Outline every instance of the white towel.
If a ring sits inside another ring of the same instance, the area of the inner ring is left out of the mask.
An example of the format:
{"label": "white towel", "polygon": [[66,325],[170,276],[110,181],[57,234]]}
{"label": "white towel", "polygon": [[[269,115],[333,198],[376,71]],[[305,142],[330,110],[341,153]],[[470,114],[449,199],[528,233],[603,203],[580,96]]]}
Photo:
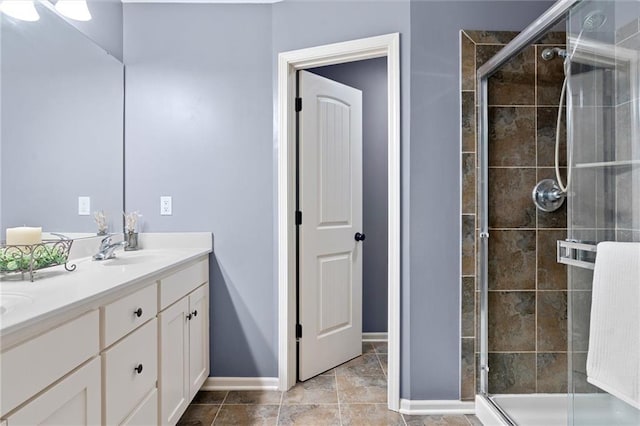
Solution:
{"label": "white towel", "polygon": [[640,410],[640,243],[610,242],[598,243],[594,274],[590,326],[590,337],[587,361],[587,381]]}

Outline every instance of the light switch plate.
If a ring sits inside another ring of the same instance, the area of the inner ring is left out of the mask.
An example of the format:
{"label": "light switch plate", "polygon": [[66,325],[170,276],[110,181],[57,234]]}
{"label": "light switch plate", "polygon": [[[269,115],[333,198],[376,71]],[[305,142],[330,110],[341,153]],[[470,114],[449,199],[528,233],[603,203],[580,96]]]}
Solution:
{"label": "light switch plate", "polygon": [[172,197],[170,196],[161,196],[160,199],[160,215],[172,215]]}
{"label": "light switch plate", "polygon": [[91,214],[90,213],[91,209],[90,204],[90,197],[86,196],[79,196],[78,199],[78,215],[86,216]]}

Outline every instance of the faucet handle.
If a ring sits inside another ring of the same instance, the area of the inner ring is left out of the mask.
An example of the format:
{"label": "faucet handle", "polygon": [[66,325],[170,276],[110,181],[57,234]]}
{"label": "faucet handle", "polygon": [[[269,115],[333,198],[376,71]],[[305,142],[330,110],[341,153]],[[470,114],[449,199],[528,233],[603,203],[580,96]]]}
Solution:
{"label": "faucet handle", "polygon": [[105,248],[110,245],[112,241],[112,236],[110,235],[108,235],[102,239],[101,242],[101,249]]}

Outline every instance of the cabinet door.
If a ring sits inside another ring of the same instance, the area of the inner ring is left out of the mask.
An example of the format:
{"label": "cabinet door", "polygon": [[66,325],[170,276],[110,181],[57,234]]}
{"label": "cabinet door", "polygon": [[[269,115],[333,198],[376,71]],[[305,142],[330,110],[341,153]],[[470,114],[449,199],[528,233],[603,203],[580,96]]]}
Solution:
{"label": "cabinet door", "polygon": [[187,316],[189,312],[189,298],[185,297],[159,314],[160,330],[159,355],[159,381],[158,385],[160,392],[160,421],[162,425],[175,425],[186,408],[190,400],[188,393],[189,367],[189,329]]}
{"label": "cabinet door", "polygon": [[100,358],[95,358],[77,371],[67,377],[47,391],[7,418],[8,424],[12,426],[25,425],[63,425],[67,426],[88,425],[99,425],[101,420],[101,396],[100,373]]}
{"label": "cabinet door", "polygon": [[189,395],[191,400],[200,388],[208,376],[209,372],[209,337],[208,302],[209,286],[206,284],[197,289],[189,295],[189,302],[191,318],[189,322]]}

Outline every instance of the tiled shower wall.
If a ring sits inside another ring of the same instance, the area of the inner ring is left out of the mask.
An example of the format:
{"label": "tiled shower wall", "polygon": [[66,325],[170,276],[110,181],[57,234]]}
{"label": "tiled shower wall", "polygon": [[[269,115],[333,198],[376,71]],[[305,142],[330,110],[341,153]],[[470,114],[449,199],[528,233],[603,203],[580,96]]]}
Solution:
{"label": "tiled shower wall", "polygon": [[[554,213],[537,212],[531,198],[531,191],[539,180],[554,177],[554,152],[556,119],[563,77],[562,59],[543,61],[539,55],[545,47],[564,47],[565,33],[551,33],[537,44],[531,46],[503,66],[489,81],[489,321],[489,393],[567,392],[567,282],[565,266],[555,263],[555,241],[566,237],[567,228],[566,205]],[[473,31],[461,31],[462,169],[462,351],[461,398],[466,401],[474,398],[478,381],[479,333],[479,283],[477,277],[477,244],[478,227],[477,206],[477,119],[476,70],[518,33]],[[566,153],[563,131],[561,152]],[[566,163],[564,153],[560,163]]]}

